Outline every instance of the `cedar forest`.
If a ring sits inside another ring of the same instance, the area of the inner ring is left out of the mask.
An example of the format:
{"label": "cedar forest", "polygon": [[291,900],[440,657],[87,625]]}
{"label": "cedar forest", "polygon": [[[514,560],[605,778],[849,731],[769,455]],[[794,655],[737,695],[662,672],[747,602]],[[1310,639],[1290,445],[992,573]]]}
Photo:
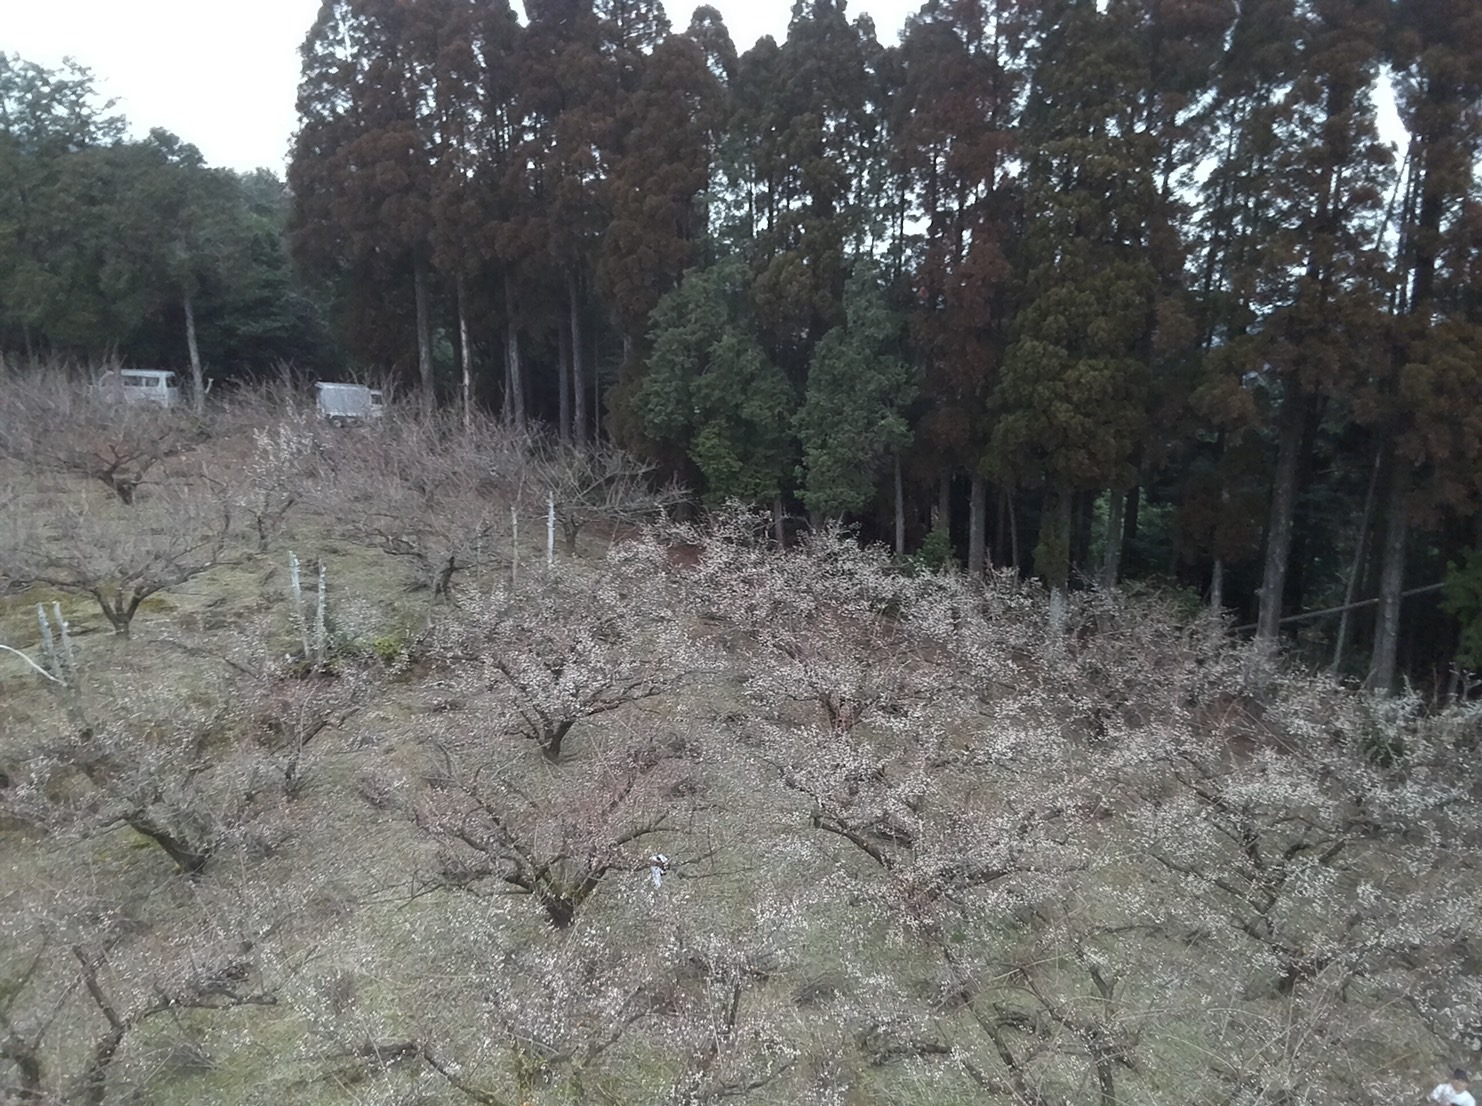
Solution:
{"label": "cedar forest", "polygon": [[[482,411],[577,444],[608,439],[686,482],[710,507],[736,500],[813,522],[847,519],[902,553],[1037,576],[1053,587],[1148,581],[1227,610],[1268,645],[1285,636],[1309,662],[1386,689],[1402,678],[1441,688],[1481,658],[1482,218],[1476,169],[1482,122],[1482,8],[1465,0],[929,0],[890,47],[837,0],[798,0],[785,38],[738,50],[712,7],[674,30],[657,0],[532,0],[523,19],[501,0],[325,0],[303,47],[299,119],[286,181],[207,168],[194,148],[162,130],[131,142],[82,69],[47,70],[11,57],[0,72],[0,346],[18,354],[206,368],[227,382],[287,366],[331,380],[352,372],[403,383],[404,399]],[[1381,140],[1375,114],[1388,89],[1406,134],[1398,147]]]}

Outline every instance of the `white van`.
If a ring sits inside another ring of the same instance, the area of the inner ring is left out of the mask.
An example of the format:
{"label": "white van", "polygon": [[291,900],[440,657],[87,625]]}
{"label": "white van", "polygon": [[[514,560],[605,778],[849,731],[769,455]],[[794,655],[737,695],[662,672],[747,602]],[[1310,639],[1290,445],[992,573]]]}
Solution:
{"label": "white van", "polygon": [[99,379],[94,387],[97,394],[112,401],[136,404],[151,404],[166,408],[176,407],[183,401],[177,373],[172,371],[147,369],[141,370],[125,369],[106,372]]}
{"label": "white van", "polygon": [[383,392],[365,385],[349,383],[321,383],[316,384],[316,406],[320,415],[338,426],[380,417],[384,414]]}

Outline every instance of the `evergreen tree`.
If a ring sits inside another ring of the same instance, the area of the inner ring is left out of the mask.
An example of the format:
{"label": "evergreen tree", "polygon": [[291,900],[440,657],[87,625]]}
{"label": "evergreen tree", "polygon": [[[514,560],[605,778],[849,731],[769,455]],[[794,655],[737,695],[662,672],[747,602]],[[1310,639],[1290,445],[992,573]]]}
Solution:
{"label": "evergreen tree", "polygon": [[633,405],[643,435],[657,447],[678,447],[701,477],[706,502],[719,506],[731,500],[776,506],[797,459],[790,425],[797,402],[793,388],[779,368],[769,361],[754,336],[750,316],[748,276],[742,263],[732,260],[687,273],[677,288],[662,299],[653,314],[652,351],[648,372]]}
{"label": "evergreen tree", "polygon": [[1263,512],[1270,480],[1269,452],[1259,440],[1264,415],[1253,382],[1259,378],[1258,319],[1270,309],[1268,284],[1261,277],[1270,267],[1279,221],[1276,207],[1269,202],[1280,144],[1277,125],[1289,110],[1284,94],[1299,64],[1296,16],[1291,0],[1257,0],[1240,8],[1214,79],[1214,93],[1204,114],[1204,145],[1211,162],[1189,232],[1190,252],[1187,281],[1194,307],[1199,356],[1190,384],[1179,456],[1190,476],[1180,487],[1180,530],[1186,556],[1211,558],[1211,604],[1223,607],[1225,567],[1259,553],[1262,524],[1252,513],[1252,502],[1260,500]]}
{"label": "evergreen tree", "polygon": [[732,210],[721,231],[750,255],[756,275],[753,292],[763,346],[798,386],[803,381],[814,344],[843,318],[843,291],[851,257],[868,245],[878,214],[871,205],[880,171],[875,153],[883,133],[869,66],[880,54],[869,20],[847,22],[844,5],[831,0],[796,0],[785,43],[779,48],[767,37],[741,57],[738,67],[725,171]]}
{"label": "evergreen tree", "polygon": [[1026,207],[1036,213],[1026,229],[1024,298],[991,407],[995,420],[988,458],[995,475],[1006,484],[1043,486],[1044,500],[1034,570],[1055,590],[1067,586],[1071,564],[1071,522],[1076,494],[1136,483],[1136,449],[1146,434],[1151,344],[1156,325],[1157,272],[1149,247],[1158,216],[1157,147],[1138,112],[1141,85],[1136,42],[1126,7],[1069,0],[1044,9],[1024,119]]}
{"label": "evergreen tree", "polygon": [[986,555],[986,483],[980,463],[988,438],[987,403],[1003,358],[1011,299],[1011,262],[1020,232],[1019,195],[1010,173],[1017,121],[1015,101],[1022,81],[1022,24],[1011,4],[981,2],[946,4],[931,2],[909,24],[900,52],[902,82],[892,118],[892,158],[908,181],[911,215],[925,230],[912,241],[916,298],[912,327],[929,405],[921,420],[917,439],[926,462],[945,484],[953,470],[967,470],[971,481],[968,556],[969,573],[982,573]]}
{"label": "evergreen tree", "polygon": [[815,348],[803,404],[793,422],[802,451],[801,498],[810,511],[832,519],[861,510],[872,501],[884,460],[898,453],[911,439],[905,410],[916,393],[910,367],[900,354],[902,321],[888,306],[877,275],[862,267],[851,278],[845,297],[846,323],[828,332]]}
{"label": "evergreen tree", "polygon": [[74,352],[101,353],[109,339],[100,334],[112,314],[96,283],[108,234],[105,222],[107,180],[118,163],[107,152],[122,142],[125,121],[98,97],[90,72],[70,62],[55,70],[0,53],[0,315],[4,328],[0,338],[34,354],[49,346]]}
{"label": "evergreen tree", "polygon": [[[439,5],[404,5],[392,0],[325,0],[302,49],[304,65],[298,100],[300,123],[288,175],[295,206],[291,230],[295,255],[310,269],[340,280],[360,307],[360,321],[370,324],[370,314],[398,321],[406,316],[394,307],[411,297],[415,361],[422,402],[430,406],[434,399],[431,323],[432,201],[440,135],[432,125],[434,59],[413,46],[437,33],[417,24],[433,18]],[[387,334],[383,325],[355,328],[360,352],[387,364],[404,363],[402,333]]]}
{"label": "evergreen tree", "polygon": [[1390,180],[1388,151],[1378,142],[1372,94],[1382,41],[1383,6],[1370,0],[1330,0],[1297,9],[1296,26],[1300,65],[1283,97],[1283,112],[1277,117],[1271,191],[1264,199],[1278,218],[1259,278],[1263,309],[1248,369],[1272,398],[1276,449],[1256,637],[1268,646],[1275,645],[1286,590],[1303,468],[1326,401],[1351,402],[1359,385],[1374,374],[1382,343],[1382,258],[1378,250],[1380,209]]}
{"label": "evergreen tree", "polygon": [[1471,5],[1441,0],[1411,0],[1396,7],[1397,102],[1411,141],[1401,222],[1391,364],[1378,381],[1369,416],[1384,437],[1387,466],[1377,619],[1368,684],[1386,692],[1394,683],[1409,531],[1417,523],[1432,528],[1446,512],[1474,515],[1482,490],[1482,376],[1476,352],[1482,347],[1482,313],[1476,309],[1474,275],[1465,259],[1476,250],[1475,227],[1468,224],[1465,208],[1478,200],[1475,157],[1482,140],[1482,15]]}

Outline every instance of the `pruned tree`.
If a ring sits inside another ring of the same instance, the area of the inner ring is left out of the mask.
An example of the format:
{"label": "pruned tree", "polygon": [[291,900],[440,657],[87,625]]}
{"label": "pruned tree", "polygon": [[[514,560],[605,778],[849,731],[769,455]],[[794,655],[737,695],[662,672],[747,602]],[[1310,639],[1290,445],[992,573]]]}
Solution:
{"label": "pruned tree", "polygon": [[[155,1020],[177,1020],[196,1011],[215,1011],[277,1004],[278,994],[252,959],[221,954],[212,959],[206,947],[194,950],[203,957],[173,978],[160,978],[151,986],[118,988],[109,981],[110,955],[122,939],[115,933],[100,941],[74,943],[64,948],[43,934],[33,936],[18,974],[2,983],[4,998],[0,1002],[0,1088],[11,1102],[26,1103],[74,1102],[95,1106],[108,1102],[120,1056],[129,1042]],[[84,1058],[78,1071],[56,1070],[58,1042],[48,1039],[74,1030],[80,1038],[78,1051]],[[102,1018],[103,1027],[85,1032],[59,1023],[62,1015],[74,1001],[83,1001],[77,992],[84,992],[94,1020]]]}
{"label": "pruned tree", "polygon": [[199,445],[210,432],[204,423],[188,414],[151,405],[122,403],[91,390],[88,383],[59,370],[0,374],[4,395],[3,411],[0,415],[0,454],[34,471],[80,476],[103,483],[125,505],[133,504],[137,490],[168,460],[185,454]]}
{"label": "pruned tree", "polygon": [[[243,877],[241,864],[206,874],[214,859],[232,844],[262,847],[273,839],[257,819],[264,811],[256,796],[264,777],[251,747],[234,743],[229,736],[234,700],[210,702],[140,678],[140,672],[109,673],[81,658],[56,610],[44,616],[42,657],[32,665],[58,702],[57,718],[39,712],[23,746],[7,731],[3,752],[25,768],[3,779],[4,832],[19,844],[30,879],[7,882],[0,897],[0,932],[6,952],[0,959],[0,1093],[8,1101],[101,1103],[148,1096],[160,1069],[148,1056],[173,1036],[180,1049],[192,1048],[190,1022],[196,1012],[276,1005],[279,988],[273,968],[285,966],[259,947],[283,918],[273,916],[283,903]],[[126,848],[111,844],[122,829],[138,835]]]}
{"label": "pruned tree", "polygon": [[327,446],[314,489],[314,503],[330,517],[338,519],[346,534],[355,540],[415,565],[415,586],[430,588],[435,599],[448,596],[457,575],[497,563],[506,552],[502,545],[509,525],[508,507],[515,502],[526,474],[523,450],[509,430],[487,423],[466,434],[455,421],[431,416],[388,417],[365,429],[373,444],[360,434],[349,434]]}
{"label": "pruned tree", "polygon": [[[28,753],[25,776],[14,786],[10,813],[47,832],[96,832],[125,826],[159,848],[182,875],[198,877],[221,849],[248,836],[268,767],[250,745],[237,744],[228,755],[207,753],[228,734],[238,705],[226,700],[202,706],[134,697],[126,688],[93,680],[59,687],[65,718],[55,737],[41,740]],[[77,789],[78,775],[88,785]]]}
{"label": "pruned tree", "polygon": [[368,670],[340,662],[331,669],[321,665],[307,668],[295,658],[264,650],[259,646],[224,658],[234,675],[234,692],[259,751],[280,777],[282,794],[289,799],[299,798],[309,780],[310,744],[324,740],[319,735],[341,728],[360,711],[373,686]]}
{"label": "pruned tree", "polygon": [[255,534],[257,553],[267,553],[272,540],[282,529],[289,515],[310,493],[316,467],[324,448],[311,414],[276,413],[267,424],[254,426],[251,431],[251,454],[245,465],[220,477],[230,499]]}
{"label": "pruned tree", "polygon": [[[620,897],[624,924],[643,927],[630,944],[615,941],[598,926],[579,926],[510,948],[498,923],[467,926],[467,983],[487,994],[481,1032],[471,1036],[453,1021],[425,1019],[412,1036],[347,1037],[337,1054],[360,1061],[359,1073],[392,1076],[392,1066],[415,1065],[468,1101],[490,1105],[530,1100],[542,1093],[583,1097],[620,1079],[628,1093],[672,1104],[744,1100],[754,1092],[770,1093],[795,1067],[801,1050],[790,1037],[800,1026],[760,999],[774,973],[786,968],[792,935],[754,920],[731,926],[714,924],[700,900],[682,893],[658,896],[636,888]],[[496,977],[488,965],[501,964]]]}
{"label": "pruned tree", "polygon": [[662,482],[656,466],[640,460],[611,445],[598,443],[587,446],[549,445],[533,454],[530,509],[539,508],[538,493],[543,486],[553,507],[568,555],[575,555],[579,533],[593,522],[626,528],[640,527],[662,520],[667,512],[689,501],[689,493],[678,481]]}
{"label": "pruned tree", "polygon": [[665,593],[663,550],[650,538],[615,545],[592,574],[556,568],[522,584],[519,590],[471,607],[445,620],[432,634],[433,652],[451,662],[457,682],[476,691],[492,692],[501,711],[491,715],[495,731],[512,732],[535,743],[549,762],[562,759],[568,737],[576,723],[677,692],[697,675],[714,668],[718,659],[694,641],[679,609]]}
{"label": "pruned tree", "polygon": [[201,486],[164,486],[128,506],[117,500],[100,502],[84,493],[45,516],[33,516],[0,534],[0,564],[9,578],[91,598],[117,634],[127,637],[140,607],[149,597],[179,586],[235,559],[237,528],[231,505]]}
{"label": "pruned tree", "polygon": [[813,533],[795,546],[783,550],[756,539],[760,517],[735,514],[720,517],[709,529],[681,532],[680,537],[701,549],[698,563],[681,581],[697,612],[738,632],[754,654],[744,682],[753,701],[772,706],[786,700],[816,703],[830,729],[848,731],[871,713],[899,713],[928,692],[935,675],[928,655],[929,637],[923,631],[934,607],[955,586],[946,581],[914,578],[893,570],[883,549],[862,547],[850,536],[831,529]]}
{"label": "pruned tree", "polygon": [[[862,1047],[885,1064],[910,1057],[952,1072],[978,1091],[1049,1102],[1088,1086],[1106,1106],[1139,1092],[1149,1071],[1175,1066],[1192,1085],[1262,1103],[1319,1091],[1331,1081],[1401,1093],[1394,1066],[1417,1041],[1456,1041],[1476,1016],[1471,991],[1442,999],[1471,939],[1475,883],[1452,867],[1447,842],[1471,840],[1482,830],[1467,796],[1476,782],[1456,743],[1474,722],[1465,711],[1428,719],[1417,705],[1363,699],[1296,681],[1231,701],[1238,656],[1216,681],[1227,689],[1223,700],[1204,680],[1211,655],[1193,638],[1152,631],[1164,619],[1153,605],[1138,618],[1126,598],[1098,615],[1106,643],[1123,638],[1142,698],[1129,703],[1126,686],[1106,672],[1109,654],[1074,647],[1095,637],[1075,611],[1071,648],[1041,651],[1020,680],[984,702],[950,697],[922,706],[907,723],[870,718],[853,730],[767,728],[766,749],[784,785],[807,801],[799,816],[852,857],[840,895],[871,908],[860,916],[902,932],[941,966],[938,986],[925,998],[892,991],[869,1004]],[[1393,1047],[1375,1044],[1372,1000],[1384,1006]],[[1170,1061],[1167,1040],[1198,1047],[1195,1055]]]}
{"label": "pruned tree", "polygon": [[441,845],[439,869],[430,886],[477,891],[485,880],[498,879],[502,893],[531,896],[554,929],[568,929],[610,872],[647,872],[652,865],[652,837],[685,830],[690,801],[674,793],[676,776],[693,750],[678,737],[665,742],[636,743],[603,752],[588,770],[574,775],[549,771],[538,777],[460,767],[444,789],[428,796],[415,818]]}

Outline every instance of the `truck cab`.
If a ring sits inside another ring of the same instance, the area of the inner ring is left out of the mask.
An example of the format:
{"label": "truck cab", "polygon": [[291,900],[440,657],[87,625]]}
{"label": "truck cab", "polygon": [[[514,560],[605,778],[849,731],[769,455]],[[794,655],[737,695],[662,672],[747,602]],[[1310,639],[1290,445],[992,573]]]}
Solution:
{"label": "truck cab", "polygon": [[384,399],[382,391],[365,385],[352,383],[329,383],[321,382],[316,385],[316,408],[320,416],[329,420],[333,425],[342,426],[382,417],[384,413]]}
{"label": "truck cab", "polygon": [[122,369],[105,372],[94,385],[95,394],[112,401],[133,404],[148,404],[171,409],[181,404],[182,398],[178,375],[174,371],[147,369]]}

